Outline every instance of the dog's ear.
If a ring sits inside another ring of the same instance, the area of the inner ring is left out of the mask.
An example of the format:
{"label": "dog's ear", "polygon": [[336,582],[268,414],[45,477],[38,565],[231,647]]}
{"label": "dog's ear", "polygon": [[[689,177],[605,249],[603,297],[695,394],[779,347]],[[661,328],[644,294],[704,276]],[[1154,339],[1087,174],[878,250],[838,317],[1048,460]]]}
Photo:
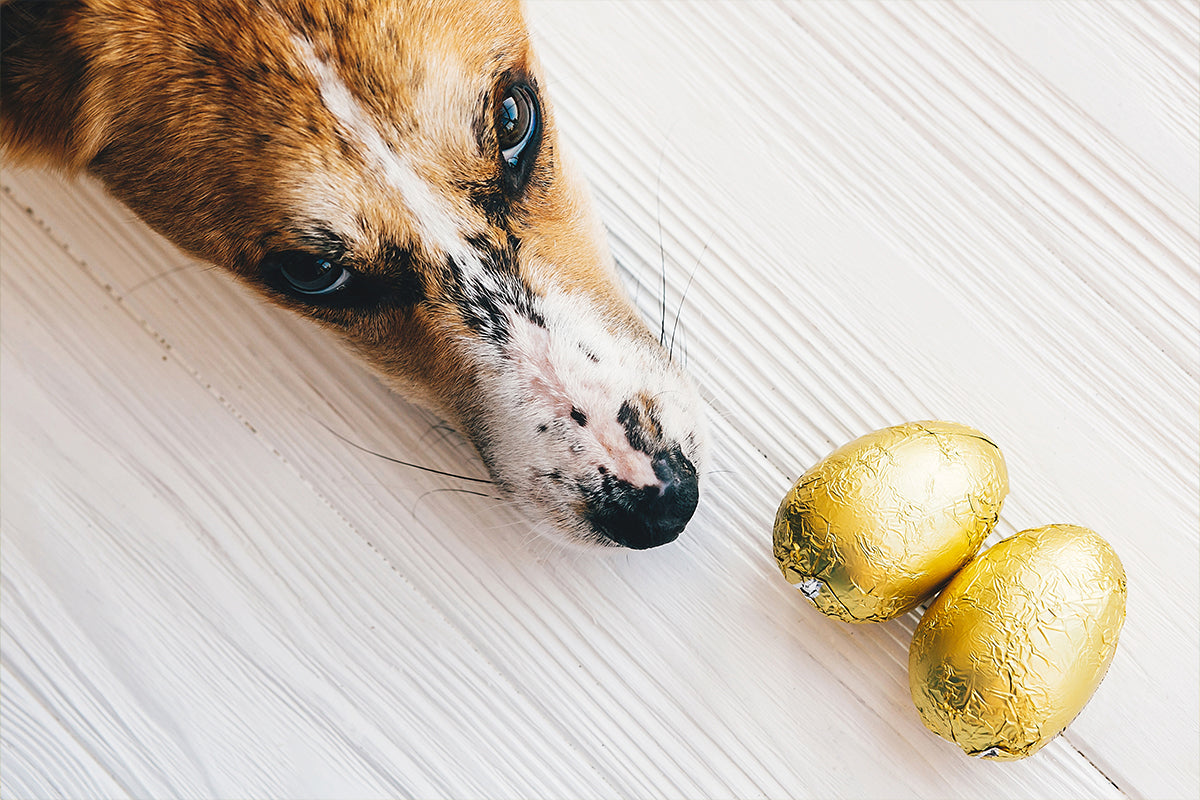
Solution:
{"label": "dog's ear", "polygon": [[74,32],[83,23],[80,17],[81,4],[77,2],[46,2],[42,0],[14,0],[0,5],[0,144],[6,156],[18,163],[74,171],[83,167],[96,155],[103,143],[105,122],[99,115],[89,112],[92,78],[85,55],[78,46]]}

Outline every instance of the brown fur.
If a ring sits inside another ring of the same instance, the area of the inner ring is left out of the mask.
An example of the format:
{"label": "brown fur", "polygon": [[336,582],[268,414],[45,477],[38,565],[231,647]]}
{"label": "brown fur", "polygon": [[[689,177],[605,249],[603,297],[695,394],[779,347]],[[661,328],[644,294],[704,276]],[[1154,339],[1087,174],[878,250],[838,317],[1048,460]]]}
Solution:
{"label": "brown fur", "polygon": [[[591,537],[651,546],[677,534],[695,506],[695,459],[700,448],[689,420],[693,390],[639,318],[615,277],[612,261],[584,190],[560,152],[553,114],[516,0],[76,0],[58,3],[14,2],[3,5],[3,69],[0,78],[0,144],[13,162],[93,175],[153,228],[196,257],[220,266],[270,299],[334,330],[403,393],[441,413],[472,439],[502,489],[522,491],[556,526]],[[278,283],[280,253],[322,254],[333,248],[366,302],[329,302]],[[517,84],[540,97],[541,138],[519,184],[501,154],[496,109]],[[623,434],[618,412],[635,383],[644,431]],[[587,350],[576,323],[611,354],[602,369],[576,363]],[[568,427],[585,395],[606,424]],[[631,504],[650,505],[661,495],[670,499],[653,510],[667,521],[638,523]],[[655,406],[665,396],[674,405],[675,433],[663,433]],[[485,353],[478,347],[487,323],[506,329]],[[627,465],[625,497],[614,491],[611,468]],[[562,396],[537,406],[535,385],[554,387]],[[555,438],[529,448],[528,436],[554,429]],[[533,306],[548,303],[558,317],[550,326]]]}
{"label": "brown fur", "polygon": [[[5,22],[29,32],[13,36],[4,57],[2,139],[6,154],[16,162],[92,173],[151,226],[195,256],[225,267],[257,287],[255,268],[268,252],[303,247],[291,229],[291,198],[279,190],[299,172],[322,175],[330,182],[354,187],[363,234],[354,263],[370,270],[372,246],[385,240],[416,245],[418,238],[385,189],[362,182],[358,156],[342,142],[308,71],[299,63],[289,37],[300,31],[325,55],[346,66],[339,75],[377,120],[387,120],[389,139],[419,153],[426,180],[440,187],[474,186],[493,180],[498,164],[479,150],[474,129],[446,109],[477,108],[495,87],[475,77],[536,69],[516,1],[441,3],[428,1],[311,3],[300,0],[270,0],[259,5],[222,1],[84,0],[52,5],[36,23],[22,25],[6,12]],[[639,325],[617,284],[583,194],[559,165],[552,110],[544,97],[545,129],[536,173],[507,230],[495,226],[467,201],[465,189],[448,195],[457,212],[485,239],[521,238],[533,289],[550,279],[534,265],[553,265],[553,280],[604,300],[616,325]],[[445,400],[471,381],[443,326],[458,324],[419,307],[358,318],[345,312],[308,308],[268,292],[268,297],[330,325],[405,389],[457,419],[468,410]],[[429,75],[425,64],[438,61],[459,67],[461,74]],[[436,99],[416,97],[421,91],[438,93]]]}

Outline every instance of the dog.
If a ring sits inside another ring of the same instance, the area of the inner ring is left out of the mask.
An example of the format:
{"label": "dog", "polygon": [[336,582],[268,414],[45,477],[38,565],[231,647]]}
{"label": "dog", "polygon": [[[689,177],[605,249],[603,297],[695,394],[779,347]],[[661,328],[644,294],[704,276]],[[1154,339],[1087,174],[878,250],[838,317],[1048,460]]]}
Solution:
{"label": "dog", "polygon": [[473,444],[498,488],[566,542],[644,549],[674,541],[695,513],[704,445],[702,404],[695,387],[639,315],[621,285],[586,191],[558,140],[553,112],[517,0],[15,0],[0,7],[3,40],[0,73],[0,144],[9,163],[92,175],[145,222],[187,253],[224,269],[272,302],[312,319],[339,337],[399,393],[445,418]]}

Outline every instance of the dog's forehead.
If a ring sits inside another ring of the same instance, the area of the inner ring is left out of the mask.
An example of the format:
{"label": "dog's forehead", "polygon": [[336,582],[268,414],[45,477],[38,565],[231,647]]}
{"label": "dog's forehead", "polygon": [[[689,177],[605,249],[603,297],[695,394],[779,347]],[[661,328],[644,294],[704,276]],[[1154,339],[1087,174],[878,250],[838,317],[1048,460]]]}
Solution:
{"label": "dog's forehead", "polygon": [[294,146],[309,151],[284,183],[294,195],[295,211],[309,222],[338,231],[347,241],[369,247],[382,236],[409,240],[447,252],[470,231],[461,226],[475,214],[461,206],[455,189],[494,177],[498,162],[481,145],[491,127],[498,90],[512,80],[529,79],[530,61],[527,37],[517,4],[506,2],[401,4],[374,8],[369,16],[348,15],[332,21],[310,21],[291,34],[288,41],[314,95],[311,111],[327,135],[299,139]]}
{"label": "dog's forehead", "polygon": [[432,108],[421,108],[424,99],[476,94],[490,86],[501,73],[523,69],[528,56],[527,34],[518,4],[507,0],[429,1],[395,0],[379,3],[337,5],[321,19],[302,13],[290,19],[294,32],[312,43],[321,57],[333,63],[351,90],[384,117],[400,120],[416,111],[435,111],[451,103],[431,104]]}

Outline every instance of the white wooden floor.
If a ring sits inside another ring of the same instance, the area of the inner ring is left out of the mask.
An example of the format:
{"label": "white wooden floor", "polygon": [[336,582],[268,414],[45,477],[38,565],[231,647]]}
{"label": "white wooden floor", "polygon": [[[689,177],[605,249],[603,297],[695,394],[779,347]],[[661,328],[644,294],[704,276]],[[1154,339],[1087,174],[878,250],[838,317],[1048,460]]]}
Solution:
{"label": "white wooden floor", "polygon": [[[655,326],[663,309],[660,246],[666,261],[666,320],[710,404],[713,462],[696,519],[678,543],[651,552],[608,555],[557,551],[500,501],[447,492],[461,483],[404,469],[350,447],[328,430],[395,457],[476,475],[483,470],[467,446],[430,416],[399,401],[311,326],[269,307],[152,235],[93,186],[11,171],[3,176],[0,794],[4,797],[658,798],[755,797],[1196,797],[1198,788],[1198,421],[1200,329],[1199,9],[1196,2],[781,2],[534,2],[529,10],[566,140],[589,175],[627,280]],[[772,514],[791,481],[831,448],[879,426],[933,416],[974,424],[1002,444],[1012,477],[999,535],[1054,521],[1087,524],[1113,542],[1129,572],[1129,617],[1109,676],[1076,723],[1035,757],[1012,765],[972,761],[924,730],[909,700],[905,659],[916,617],[854,628],[822,617],[778,573],[769,547]]]}

